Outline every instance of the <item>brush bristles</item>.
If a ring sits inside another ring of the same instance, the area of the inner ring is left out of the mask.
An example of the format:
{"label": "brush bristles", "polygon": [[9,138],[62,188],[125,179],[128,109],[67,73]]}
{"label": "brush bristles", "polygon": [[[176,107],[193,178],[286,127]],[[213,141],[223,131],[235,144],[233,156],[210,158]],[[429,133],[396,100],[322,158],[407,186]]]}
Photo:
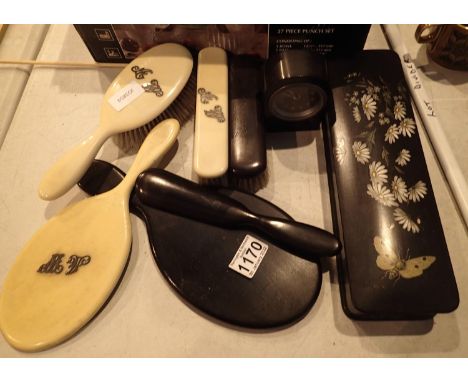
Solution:
{"label": "brush bristles", "polygon": [[212,187],[222,187],[234,189],[245,192],[251,193],[253,194],[257,192],[261,189],[266,187],[269,179],[269,174],[267,169],[257,175],[248,177],[240,177],[236,175],[231,173],[227,173],[222,176],[215,178],[204,178],[197,176],[197,182],[205,186]]}
{"label": "brush bristles", "polygon": [[230,187],[238,190],[251,193],[257,193],[260,189],[265,188],[268,182],[269,178],[269,174],[267,169],[255,176],[245,177],[240,177],[230,173],[229,179]]}
{"label": "brush bristles", "polygon": [[221,48],[227,51],[234,52],[236,51],[238,46],[236,37],[233,33],[222,32],[208,28],[207,27],[208,38],[207,45],[211,47],[212,46]]}
{"label": "brush bristles", "polygon": [[205,178],[197,176],[197,180],[199,184],[201,184],[205,186],[216,187],[229,187],[229,181],[228,174],[224,174],[224,175],[214,178]]}
{"label": "brush bristles", "polygon": [[196,71],[193,71],[186,85],[179,95],[170,106],[154,119],[148,123],[138,128],[128,131],[120,133],[114,136],[114,141],[117,146],[126,153],[131,152],[136,152],[139,148],[148,134],[157,124],[166,119],[171,118],[177,119],[182,126],[194,116],[196,96]]}

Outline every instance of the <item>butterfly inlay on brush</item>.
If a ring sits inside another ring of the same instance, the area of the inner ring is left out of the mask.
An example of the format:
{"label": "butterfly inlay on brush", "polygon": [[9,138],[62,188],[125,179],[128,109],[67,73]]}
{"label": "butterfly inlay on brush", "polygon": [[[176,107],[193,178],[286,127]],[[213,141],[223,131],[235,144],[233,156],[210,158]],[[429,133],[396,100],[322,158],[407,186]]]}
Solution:
{"label": "butterfly inlay on brush", "polygon": [[381,269],[385,271],[386,275],[389,279],[398,279],[401,277],[409,279],[421,276],[424,270],[428,269],[435,261],[437,257],[431,256],[424,256],[408,259],[403,259],[392,249],[390,245],[383,240],[380,236],[374,236],[374,246],[378,254],[376,261],[377,266]]}
{"label": "butterfly inlay on brush", "polygon": [[135,74],[135,78],[138,79],[144,79],[145,75],[150,74],[154,73],[153,72],[151,69],[142,67],[141,69],[140,67],[136,65],[131,68],[131,69]]}
{"label": "butterfly inlay on brush", "polygon": [[221,106],[217,105],[216,105],[213,110],[204,110],[205,115],[210,118],[214,118],[220,123],[226,122],[225,121],[225,117]]}
{"label": "butterfly inlay on brush", "polygon": [[158,81],[156,79],[152,79],[150,83],[141,84],[145,92],[151,92],[155,94],[156,96],[161,97],[162,97],[164,93],[160,86]]}
{"label": "butterfly inlay on brush", "polygon": [[199,88],[198,91],[199,96],[200,94],[200,99],[201,103],[206,104],[207,104],[212,100],[218,100],[218,97],[214,94],[204,88]]}

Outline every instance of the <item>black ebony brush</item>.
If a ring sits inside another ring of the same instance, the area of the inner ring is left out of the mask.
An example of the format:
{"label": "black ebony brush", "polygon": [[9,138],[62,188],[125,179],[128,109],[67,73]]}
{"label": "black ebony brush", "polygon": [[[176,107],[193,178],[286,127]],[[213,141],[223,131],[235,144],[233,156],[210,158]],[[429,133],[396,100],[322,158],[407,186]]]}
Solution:
{"label": "black ebony brush", "polygon": [[263,84],[262,80],[261,61],[255,57],[240,55],[231,55],[229,65],[229,163],[230,179],[232,186],[254,193],[265,186],[268,180],[266,150],[261,93]]}
{"label": "black ebony brush", "polygon": [[168,172],[160,169],[151,169],[139,175],[136,185],[136,193],[141,202],[149,206],[206,223],[226,228],[235,229],[248,228],[257,233],[265,236],[280,247],[306,259],[315,259],[319,257],[336,255],[341,248],[339,240],[329,232],[306,224],[284,219],[273,218],[256,214],[247,209],[244,205],[229,197]]}

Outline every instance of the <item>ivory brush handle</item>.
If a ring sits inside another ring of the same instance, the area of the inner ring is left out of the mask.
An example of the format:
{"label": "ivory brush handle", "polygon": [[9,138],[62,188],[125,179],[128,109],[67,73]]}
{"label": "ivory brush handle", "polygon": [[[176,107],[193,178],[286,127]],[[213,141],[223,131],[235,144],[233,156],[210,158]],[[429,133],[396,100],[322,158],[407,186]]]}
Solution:
{"label": "ivory brush handle", "polygon": [[77,183],[90,165],[106,138],[98,131],[87,139],[73,148],[65,154],[56,162],[51,166],[43,176],[40,183],[38,192],[41,199],[46,200],[53,200],[63,195]]}

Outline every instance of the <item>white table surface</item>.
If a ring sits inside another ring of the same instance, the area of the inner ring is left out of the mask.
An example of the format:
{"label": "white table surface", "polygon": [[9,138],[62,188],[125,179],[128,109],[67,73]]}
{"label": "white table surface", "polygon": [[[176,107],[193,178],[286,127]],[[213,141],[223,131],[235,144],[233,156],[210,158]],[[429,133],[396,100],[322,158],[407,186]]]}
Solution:
{"label": "white table surface", "polygon": [[[468,356],[468,244],[467,231],[459,216],[424,132],[419,129],[427,162],[459,289],[461,302],[459,308],[453,313],[436,315],[433,322],[355,322],[346,317],[341,308],[336,270],[334,260],[324,269],[322,290],[314,307],[300,322],[286,329],[265,333],[236,329],[216,323],[198,314],[184,303],[168,285],[157,268],[151,254],[144,225],[140,220],[132,216],[134,240],[130,263],[122,283],[106,308],[77,335],[60,345],[44,352],[29,354],[16,351],[0,336],[0,357],[52,357],[99,356],[150,357],[173,356],[251,357],[282,356],[286,357],[355,356]],[[56,201],[46,202],[39,199],[37,189],[42,174],[64,150],[83,139],[96,128],[102,96],[119,69],[67,69],[36,67],[32,71],[0,151],[0,286],[17,255],[32,235],[45,221],[71,202],[86,197],[77,187]],[[268,138],[269,184],[257,194],[280,206],[297,220],[332,230],[331,216],[323,147],[320,131],[282,133]],[[446,70],[428,62],[424,48],[415,42],[413,36],[415,26],[405,25],[402,29],[411,53],[425,72],[424,81],[452,147],[464,173],[468,174],[468,73]],[[92,58],[74,28],[69,25],[51,25],[38,57],[44,60],[79,60],[92,62]],[[191,160],[193,124],[189,122],[181,129],[178,151],[166,169],[188,178],[193,178]],[[134,158],[120,151],[112,140],[108,140],[98,156],[127,170]],[[372,26],[365,49],[388,48],[379,26]]]}

